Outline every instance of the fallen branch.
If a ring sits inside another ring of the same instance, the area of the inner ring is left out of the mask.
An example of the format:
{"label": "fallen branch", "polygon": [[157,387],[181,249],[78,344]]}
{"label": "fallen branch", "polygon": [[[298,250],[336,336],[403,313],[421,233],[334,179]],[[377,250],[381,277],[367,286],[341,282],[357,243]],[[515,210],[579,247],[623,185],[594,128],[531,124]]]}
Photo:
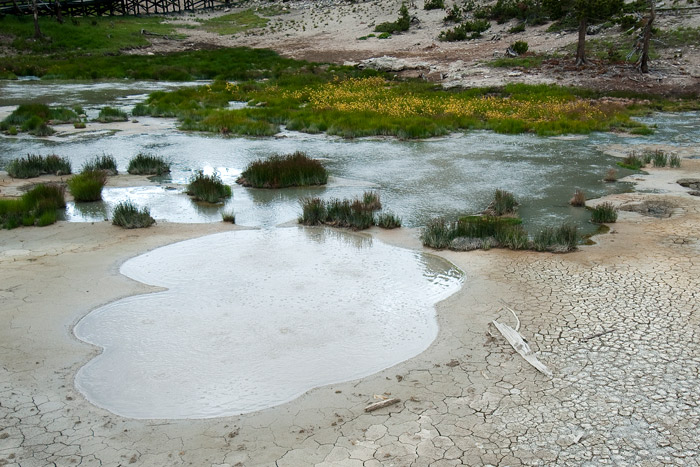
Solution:
{"label": "fallen branch", "polygon": [[553,373],[543,363],[538,360],[522,335],[517,330],[520,326],[520,322],[513,310],[506,306],[507,309],[513,314],[517,321],[516,329],[514,329],[493,319],[493,324],[506,339],[513,348],[529,363],[540,372],[551,377]]}
{"label": "fallen branch", "polygon": [[368,406],[364,408],[365,412],[370,412],[389,406],[393,405],[401,401],[400,400],[399,398],[391,398],[382,401],[371,404]]}

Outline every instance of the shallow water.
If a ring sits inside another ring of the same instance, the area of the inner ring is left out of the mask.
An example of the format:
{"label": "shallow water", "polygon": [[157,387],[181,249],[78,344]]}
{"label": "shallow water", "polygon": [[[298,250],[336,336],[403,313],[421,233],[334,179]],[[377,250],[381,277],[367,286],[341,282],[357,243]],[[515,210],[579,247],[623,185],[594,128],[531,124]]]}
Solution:
{"label": "shallow water", "polygon": [[[230,138],[214,135],[180,132],[165,125],[101,134],[55,136],[50,138],[0,137],[0,168],[11,159],[30,153],[54,153],[71,159],[75,171],[95,155],[110,154],[117,159],[120,171],[125,171],[128,161],[139,152],[159,154],[173,161],[173,171],[168,181],[184,186],[195,170],[218,171],[227,183],[234,185],[234,197],[224,206],[204,206],[193,203],[179,190],[106,188],[104,202],[98,205],[69,207],[65,216],[72,221],[96,221],[107,217],[116,203],[128,199],[151,209],[156,219],[181,222],[208,222],[220,220],[220,211],[235,211],[237,223],[250,226],[271,227],[297,218],[300,213],[299,199],[308,196],[319,196],[326,199],[360,196],[367,189],[378,189],[385,208],[399,215],[406,226],[422,226],[431,218],[475,213],[486,207],[497,187],[513,192],[521,203],[520,212],[528,229],[534,231],[543,226],[570,220],[586,228],[589,215],[585,210],[569,207],[568,202],[575,189],[581,189],[591,198],[632,189],[628,183],[603,183],[603,174],[617,162],[598,148],[611,144],[633,145],[655,143],[682,145],[696,144],[700,138],[700,113],[662,114],[642,120],[658,126],[655,136],[599,134],[559,138],[544,138],[531,135],[503,135],[479,131],[422,141],[398,141],[394,139],[363,139],[349,141],[323,135],[309,135],[285,131],[277,138]],[[67,104],[77,102],[93,105],[92,112],[102,105],[120,105],[127,110],[157,87],[173,87],[181,84],[126,82],[70,85],[39,82],[2,82],[0,105],[23,103],[35,96],[38,101]],[[298,150],[323,159],[333,178],[328,187],[267,191],[239,187],[233,182],[251,161],[277,153],[289,153]],[[621,177],[632,172],[619,170]]]}
{"label": "shallow water", "polygon": [[77,337],[104,348],[104,352],[79,370],[75,383],[90,401],[121,416],[136,418],[207,418],[245,413],[284,403],[312,388],[366,376],[417,355],[429,346],[438,332],[434,305],[459,289],[463,274],[443,259],[387,245],[367,237],[330,230],[292,227],[218,234],[166,246],[125,262],[120,272],[138,281],[169,288],[165,292],[129,297],[93,311],[80,321],[74,330]]}

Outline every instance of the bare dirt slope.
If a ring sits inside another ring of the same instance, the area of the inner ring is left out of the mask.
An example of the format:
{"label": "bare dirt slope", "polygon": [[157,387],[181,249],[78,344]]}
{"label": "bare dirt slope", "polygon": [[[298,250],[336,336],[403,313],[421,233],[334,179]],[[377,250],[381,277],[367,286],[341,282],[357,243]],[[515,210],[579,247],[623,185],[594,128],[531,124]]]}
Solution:
{"label": "bare dirt slope", "polygon": [[[644,75],[638,72],[631,63],[605,63],[596,59],[587,67],[573,67],[572,48],[577,38],[576,31],[547,32],[549,25],[528,28],[522,33],[512,34],[508,32],[517,22],[495,24],[479,39],[461,42],[443,42],[438,40],[439,32],[449,27],[444,24],[445,10],[424,10],[422,1],[411,2],[410,13],[414,19],[409,31],[383,39],[372,37],[362,40],[358,38],[372,34],[376,24],[396,20],[402,0],[373,0],[354,3],[341,0],[279,2],[283,13],[271,16],[267,27],[225,36],[205,31],[197,20],[249,9],[257,10],[262,16],[271,2],[258,0],[246,3],[243,8],[212,11],[180,18],[175,21],[189,27],[180,30],[188,39],[176,42],[159,39],[152,47],[135,51],[141,53],[215,46],[247,46],[272,49],[291,58],[334,63],[360,63],[365,60],[390,56],[382,61],[382,68],[409,76],[420,76],[449,85],[470,86],[501,85],[508,82],[551,83],[582,86],[606,90],[629,90],[671,94],[696,93],[700,91],[700,45],[692,43],[670,49],[657,41],[660,56],[651,64],[651,73]],[[502,57],[508,46],[518,40],[528,42],[530,52],[557,56],[561,58],[548,60],[540,67],[531,70],[489,67],[487,63],[497,57]],[[700,10],[689,9],[682,13],[660,10],[656,23],[662,30],[682,27],[700,28]],[[620,35],[619,27],[610,27],[588,39],[613,38]]]}

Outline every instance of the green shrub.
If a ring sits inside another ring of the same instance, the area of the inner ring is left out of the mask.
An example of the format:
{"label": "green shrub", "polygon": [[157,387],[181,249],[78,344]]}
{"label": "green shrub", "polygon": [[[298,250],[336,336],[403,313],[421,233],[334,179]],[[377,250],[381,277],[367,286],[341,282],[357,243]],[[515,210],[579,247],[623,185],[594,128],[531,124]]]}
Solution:
{"label": "green shrub", "polygon": [[204,201],[210,203],[218,203],[227,198],[232,197],[232,192],[231,187],[223,183],[217,173],[210,175],[206,175],[200,170],[191,178],[187,188],[186,193],[191,196],[197,201]]}
{"label": "green shrub", "polygon": [[439,40],[451,42],[462,41],[469,39],[475,39],[481,37],[481,33],[489,29],[491,24],[487,20],[481,19],[476,19],[472,21],[465,21],[451,29],[446,30],[441,32],[438,37]]}
{"label": "green shrub", "polygon": [[119,109],[107,106],[101,109],[97,118],[96,117],[97,122],[106,123],[118,121],[127,121],[128,117],[126,113]]}
{"label": "green shrub", "polygon": [[523,55],[527,52],[529,47],[527,42],[523,41],[516,41],[515,43],[511,44],[510,48],[516,53],[519,55]]}
{"label": "green shrub", "polygon": [[74,128],[77,129],[85,129],[86,127],[86,123],[81,121],[79,122],[75,122],[74,124]]}
{"label": "green shrub", "polygon": [[407,31],[410,26],[410,17],[407,6],[403,2],[399,11],[399,16],[397,20],[393,22],[389,22],[381,23],[375,27],[375,32],[382,32],[391,34],[396,32],[400,32]]}
{"label": "green shrub", "polygon": [[508,31],[509,33],[514,34],[520,33],[525,31],[525,23],[520,23],[515,26],[511,27]]}
{"label": "green shrub", "polygon": [[452,22],[459,23],[463,21],[463,13],[461,8],[455,3],[451,8],[447,10],[447,14],[443,20],[446,23]]}
{"label": "green shrub", "polygon": [[161,157],[149,154],[140,153],[132,159],[131,159],[128,165],[127,171],[129,174],[140,175],[162,175],[170,172],[170,163]]}
{"label": "green shrub", "polygon": [[76,202],[85,202],[98,201],[102,199],[101,195],[103,187],[106,183],[106,174],[102,171],[85,171],[75,175],[68,180],[68,189]]}
{"label": "green shrub", "polygon": [[680,168],[681,166],[681,159],[679,155],[674,154],[669,157],[669,167],[674,168]]}
{"label": "green shrub", "polygon": [[150,215],[150,210],[146,207],[139,210],[135,204],[129,200],[117,204],[112,213],[112,224],[128,229],[141,228],[148,228],[156,222]]}
{"label": "green shrub", "polygon": [[117,175],[118,173],[116,160],[113,156],[104,154],[101,156],[96,156],[92,159],[88,161],[83,165],[82,170],[83,172],[88,171],[104,171],[108,175]]}
{"label": "green shrub", "polygon": [[518,204],[513,194],[499,189],[495,191],[494,198],[485,211],[488,214],[499,216],[515,213]]}
{"label": "green shrub", "polygon": [[425,0],[424,5],[424,9],[426,10],[441,9],[445,9],[445,5],[444,0]]}
{"label": "green shrub", "polygon": [[67,159],[54,155],[43,156],[30,154],[26,156],[28,157],[15,159],[8,163],[6,170],[12,178],[33,178],[45,174],[66,175],[71,173],[71,164]]}
{"label": "green shrub", "polygon": [[392,229],[401,227],[402,223],[400,218],[394,214],[390,212],[385,212],[377,215],[376,221],[376,225],[381,228],[388,229]]}
{"label": "green shrub", "polygon": [[251,163],[242,173],[237,182],[243,185],[258,188],[281,188],[295,186],[323,185],[327,183],[328,177],[327,171],[320,162],[309,157],[304,153],[298,151],[292,154],[282,156],[276,155],[264,160],[258,160]]}
{"label": "green shrub", "polygon": [[612,223],[616,222],[618,214],[617,215],[617,210],[612,203],[608,202],[603,203],[598,205],[592,210],[592,217],[591,221],[598,224],[607,223]]}
{"label": "green shrub", "polygon": [[10,125],[7,130],[7,133],[12,136],[14,136],[18,134],[18,131],[16,126],[12,125]]}

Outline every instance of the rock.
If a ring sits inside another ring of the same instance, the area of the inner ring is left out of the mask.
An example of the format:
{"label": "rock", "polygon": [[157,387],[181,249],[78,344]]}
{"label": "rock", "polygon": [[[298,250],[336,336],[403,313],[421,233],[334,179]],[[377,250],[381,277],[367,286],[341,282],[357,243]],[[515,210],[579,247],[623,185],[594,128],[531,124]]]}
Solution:
{"label": "rock", "polygon": [[383,56],[381,57],[375,57],[363,60],[356,66],[361,69],[365,69],[365,68],[389,72],[397,72],[409,69],[415,69],[428,68],[428,64],[421,62],[412,62],[394,57],[388,56]]}
{"label": "rock", "polygon": [[684,179],[681,179],[677,180],[677,183],[682,186],[688,188],[694,189],[696,190],[700,189],[700,179],[688,178]]}

